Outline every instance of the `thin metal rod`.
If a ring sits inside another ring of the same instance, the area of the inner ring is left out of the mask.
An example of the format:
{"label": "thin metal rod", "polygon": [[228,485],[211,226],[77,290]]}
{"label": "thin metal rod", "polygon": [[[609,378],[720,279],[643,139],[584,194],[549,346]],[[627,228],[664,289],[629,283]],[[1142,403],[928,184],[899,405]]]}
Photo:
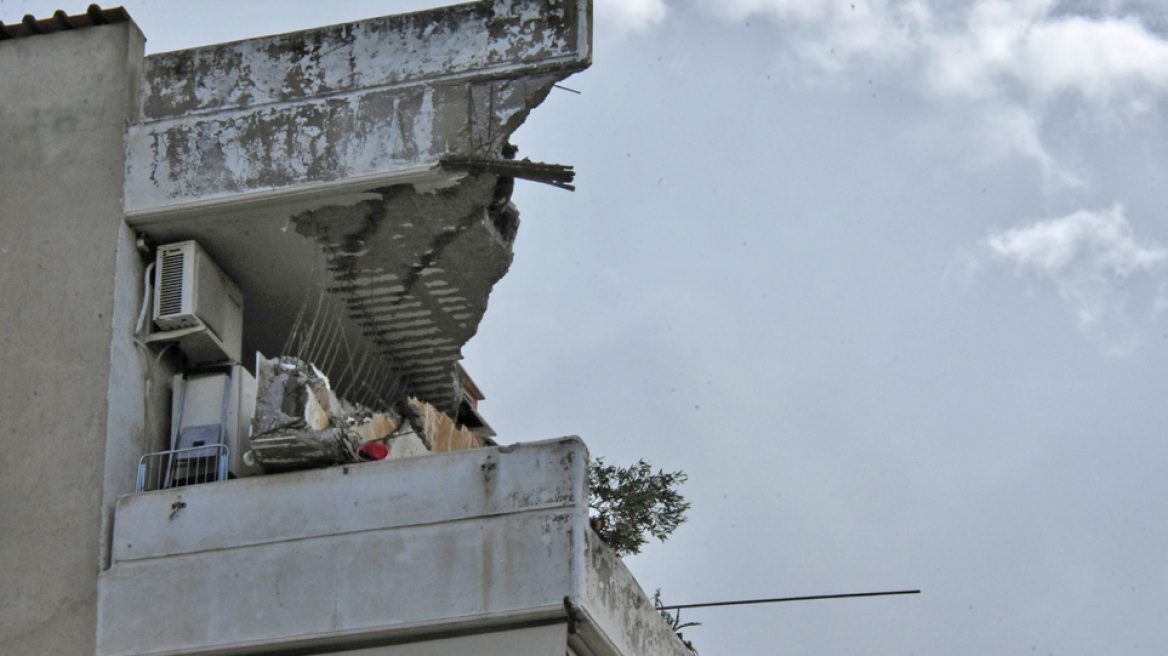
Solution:
{"label": "thin metal rod", "polygon": [[672,610],[707,607],[757,604],[829,599],[898,595],[919,594],[921,590],[903,590],[901,591],[871,592],[807,596],[780,598],[748,600],[729,601],[676,605],[660,606],[658,610]]}

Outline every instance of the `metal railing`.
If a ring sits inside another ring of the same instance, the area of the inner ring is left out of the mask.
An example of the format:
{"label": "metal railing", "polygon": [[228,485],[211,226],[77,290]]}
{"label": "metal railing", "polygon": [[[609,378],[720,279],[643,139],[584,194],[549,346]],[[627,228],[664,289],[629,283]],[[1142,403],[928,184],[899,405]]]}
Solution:
{"label": "metal railing", "polygon": [[218,481],[227,479],[229,448],[224,444],[212,444],[208,445],[150,453],[143,456],[139,459],[137,474],[136,492],[150,491]]}

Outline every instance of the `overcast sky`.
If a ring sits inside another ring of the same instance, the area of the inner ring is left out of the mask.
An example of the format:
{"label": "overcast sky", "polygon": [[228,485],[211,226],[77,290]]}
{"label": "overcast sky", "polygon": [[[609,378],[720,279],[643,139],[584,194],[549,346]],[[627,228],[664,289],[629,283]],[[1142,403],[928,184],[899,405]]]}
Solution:
{"label": "overcast sky", "polygon": [[[1168,654],[1168,403],[1168,221],[1168,5],[1160,1],[702,0],[597,0],[595,64],[557,89],[514,136],[521,156],[576,166],[578,192],[520,183],[514,197],[522,213],[515,263],[498,287],[465,363],[488,397],[481,409],[506,443],[580,434],[595,454],[622,465],[639,459],[689,474],[690,519],[670,540],[626,561],[644,586],[672,603],[913,588],[923,595],[688,611],[682,618],[704,623],[685,632],[704,655]],[[418,9],[434,2],[126,2],[155,52]],[[0,0],[0,21],[85,10],[82,2]]]}

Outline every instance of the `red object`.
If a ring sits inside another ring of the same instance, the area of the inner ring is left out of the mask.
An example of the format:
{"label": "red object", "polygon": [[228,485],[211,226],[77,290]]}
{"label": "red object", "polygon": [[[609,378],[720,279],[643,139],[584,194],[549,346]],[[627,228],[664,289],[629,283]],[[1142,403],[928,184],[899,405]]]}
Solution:
{"label": "red object", "polygon": [[388,455],[389,449],[384,443],[378,442],[367,442],[360,446],[357,453],[358,457],[363,460],[368,461],[384,460]]}

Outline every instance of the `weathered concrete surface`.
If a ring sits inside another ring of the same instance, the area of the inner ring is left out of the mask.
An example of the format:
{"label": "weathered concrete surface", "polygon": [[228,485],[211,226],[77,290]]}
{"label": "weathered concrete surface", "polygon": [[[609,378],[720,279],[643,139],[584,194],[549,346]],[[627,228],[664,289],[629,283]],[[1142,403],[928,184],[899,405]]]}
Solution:
{"label": "weathered concrete surface", "polygon": [[586,531],[585,592],[580,611],[590,620],[580,628],[585,640],[604,643],[613,653],[643,656],[675,656],[692,654],[665,622],[620,558],[592,531]]}
{"label": "weathered concrete surface", "polygon": [[385,644],[546,622],[569,623],[566,599],[578,612],[571,641],[588,647],[580,652],[621,656],[688,656],[611,550],[589,534],[586,490],[588,451],[576,437],[561,440],[473,450],[225,482],[122,497],[118,504],[113,566],[100,579],[99,654],[203,654],[235,649],[271,652],[313,645]]}
{"label": "weathered concrete surface", "polygon": [[[452,156],[501,159],[509,136],[559,80],[588,66],[591,59],[591,0],[486,0],[469,4],[151,56],[143,80],[140,122],[129,127],[125,184],[127,222],[161,241],[196,238],[232,276],[247,295],[244,348],[277,355],[307,285],[328,284],[345,307],[344,340],[377,351],[390,370],[371,386],[395,391],[399,400],[409,393],[454,416],[462,396],[454,366],[481,321],[490,291],[510,265],[518,213],[509,202],[510,177],[443,170],[439,160]],[[287,238],[308,236],[325,256],[332,278],[309,280],[316,260]],[[322,364],[338,391],[351,387],[350,362]],[[271,271],[281,271],[282,280],[273,282]],[[291,216],[297,232],[286,233]]]}
{"label": "weathered concrete surface", "polygon": [[474,3],[148,57],[142,96],[142,123],[129,129],[126,177],[126,211],[133,216],[148,216],[193,203],[205,203],[234,196],[364,180],[367,188],[389,183],[397,175],[433,168],[441,156],[457,153],[496,156],[509,135],[558,80],[586,67],[591,59],[590,0],[488,0]]}
{"label": "weathered concrete surface", "polygon": [[0,297],[0,348],[6,373],[0,383],[0,654],[93,654],[97,588],[108,421],[118,424],[125,416],[107,412],[107,391],[116,373],[137,367],[123,350],[111,347],[114,332],[133,329],[115,322],[115,280],[122,213],[125,127],[136,111],[136,78],[143,54],[143,36],[132,23],[123,23],[0,42]]}
{"label": "weathered concrete surface", "polygon": [[[580,530],[586,525],[585,478],[587,452],[577,439],[485,449],[254,478],[123,497],[118,505],[113,566],[100,580],[99,654],[201,653],[234,646],[290,647],[323,639],[387,639],[408,634],[433,634],[471,625],[498,625],[563,617],[563,598],[576,590]],[[174,514],[173,505],[181,497],[186,506]]]}
{"label": "weathered concrete surface", "polygon": [[388,458],[392,459],[416,457],[422,455],[428,455],[430,452],[421,438],[414,433],[406,433],[391,438],[387,443],[390,449]]}

